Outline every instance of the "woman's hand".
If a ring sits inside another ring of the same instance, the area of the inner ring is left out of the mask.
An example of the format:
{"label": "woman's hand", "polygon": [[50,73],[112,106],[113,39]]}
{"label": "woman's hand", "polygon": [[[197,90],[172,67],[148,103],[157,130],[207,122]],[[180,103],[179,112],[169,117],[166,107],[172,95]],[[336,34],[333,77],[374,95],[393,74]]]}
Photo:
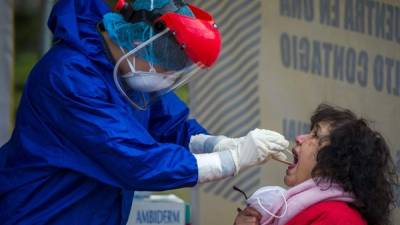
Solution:
{"label": "woman's hand", "polygon": [[259,212],[254,209],[250,207],[248,207],[243,210],[238,209],[238,214],[235,219],[234,225],[260,225],[261,215]]}

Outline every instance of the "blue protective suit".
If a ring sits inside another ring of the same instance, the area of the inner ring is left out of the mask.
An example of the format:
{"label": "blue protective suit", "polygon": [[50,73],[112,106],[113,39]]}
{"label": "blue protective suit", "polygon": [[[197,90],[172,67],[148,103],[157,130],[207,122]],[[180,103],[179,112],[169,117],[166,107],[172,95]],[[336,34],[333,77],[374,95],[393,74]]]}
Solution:
{"label": "blue protective suit", "polygon": [[191,135],[206,132],[195,120],[187,120],[188,108],[172,93],[166,95],[144,112],[135,110],[119,93],[113,82],[112,76],[113,64],[107,56],[101,36],[95,26],[109,10],[104,0],[59,0],[55,6],[49,19],[49,26],[57,42],[43,58],[34,67],[27,81],[18,111],[15,128],[11,138],[0,150],[0,224],[17,224],[125,224],[130,210],[134,190],[156,191],[196,185],[198,177],[196,160],[187,147]]}

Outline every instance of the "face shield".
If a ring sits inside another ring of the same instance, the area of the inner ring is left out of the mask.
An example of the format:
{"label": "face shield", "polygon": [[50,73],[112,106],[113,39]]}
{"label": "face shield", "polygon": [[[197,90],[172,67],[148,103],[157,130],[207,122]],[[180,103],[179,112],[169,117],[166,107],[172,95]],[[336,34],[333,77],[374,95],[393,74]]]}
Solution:
{"label": "face shield", "polygon": [[157,101],[159,97],[185,84],[195,75],[200,71],[211,67],[217,59],[220,52],[221,44],[221,40],[219,32],[211,16],[206,12],[192,5],[188,5],[189,9],[193,12],[194,17],[183,15],[173,12],[167,12],[156,19],[153,24],[151,31],[150,38],[143,42],[136,42],[131,44],[136,47],[129,51],[126,48],[120,47],[123,56],[118,59],[114,68],[114,81],[118,89],[125,98],[135,107],[142,110],[146,109],[152,102]]}

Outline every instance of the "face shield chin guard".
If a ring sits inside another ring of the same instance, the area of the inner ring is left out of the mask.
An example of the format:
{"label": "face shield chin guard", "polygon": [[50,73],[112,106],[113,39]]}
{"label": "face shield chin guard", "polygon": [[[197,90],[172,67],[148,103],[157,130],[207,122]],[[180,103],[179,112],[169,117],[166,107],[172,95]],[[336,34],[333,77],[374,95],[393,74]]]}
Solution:
{"label": "face shield chin guard", "polygon": [[188,5],[195,17],[191,17],[171,12],[166,13],[158,18],[153,25],[154,29],[157,33],[143,43],[131,43],[135,47],[129,52],[122,48],[120,49],[124,55],[116,62],[114,69],[114,81],[118,89],[125,98],[137,109],[144,110],[151,104],[159,99],[159,97],[184,85],[196,74],[200,71],[210,68],[216,61],[219,55],[221,47],[221,37],[211,15],[204,11],[192,5]]}

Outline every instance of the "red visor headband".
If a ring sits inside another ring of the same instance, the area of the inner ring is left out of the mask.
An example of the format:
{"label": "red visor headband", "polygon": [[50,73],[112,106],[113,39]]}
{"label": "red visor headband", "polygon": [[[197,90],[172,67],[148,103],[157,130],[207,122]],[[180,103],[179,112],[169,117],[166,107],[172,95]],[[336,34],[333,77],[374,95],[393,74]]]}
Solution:
{"label": "red visor headband", "polygon": [[145,20],[150,23],[157,30],[163,30],[167,28],[171,31],[179,45],[183,48],[185,52],[192,61],[204,67],[210,67],[217,61],[221,48],[221,36],[212,16],[207,12],[193,5],[188,4],[188,6],[194,15],[195,18],[169,11],[161,15],[159,12],[154,13],[144,10],[134,11],[131,5],[124,0],[119,0],[115,6],[115,10],[121,13],[128,22],[141,21]]}

